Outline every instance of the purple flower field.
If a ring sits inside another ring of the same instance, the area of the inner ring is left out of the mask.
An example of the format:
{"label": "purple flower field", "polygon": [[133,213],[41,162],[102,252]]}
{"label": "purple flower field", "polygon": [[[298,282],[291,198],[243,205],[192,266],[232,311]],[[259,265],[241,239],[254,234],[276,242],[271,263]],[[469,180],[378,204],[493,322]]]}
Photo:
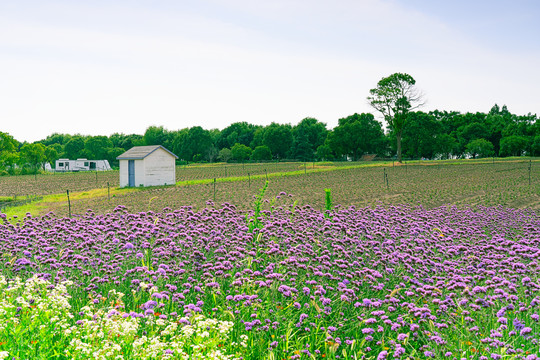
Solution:
{"label": "purple flower field", "polygon": [[[122,314],[126,318],[161,318],[186,323],[196,314],[233,323],[230,337],[217,345],[237,358],[251,359],[537,359],[540,352],[540,214],[534,211],[491,207],[462,208],[446,206],[429,210],[412,206],[395,206],[371,208],[340,208],[324,213],[308,206],[276,205],[260,214],[261,228],[249,233],[249,215],[226,203],[218,206],[211,203],[199,212],[190,208],[131,214],[121,205],[110,214],[98,215],[89,210],[83,217],[59,218],[52,214],[34,218],[28,216],[14,224],[0,217],[1,274],[9,281],[17,277],[24,280],[36,275],[55,284],[67,279],[75,283],[67,289],[73,311],[72,325],[81,324],[83,306],[107,307],[109,292],[113,289],[124,294]],[[12,352],[6,332],[0,332],[0,351]],[[234,346],[244,340],[248,347]],[[171,349],[167,353],[174,359],[175,350]],[[278,201],[288,202],[286,193]]]}

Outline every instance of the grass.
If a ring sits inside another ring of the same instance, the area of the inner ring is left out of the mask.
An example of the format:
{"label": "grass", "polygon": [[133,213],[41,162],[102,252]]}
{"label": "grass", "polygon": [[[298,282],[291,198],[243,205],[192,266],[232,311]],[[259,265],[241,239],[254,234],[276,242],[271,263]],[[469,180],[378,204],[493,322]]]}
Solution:
{"label": "grass", "polygon": [[[62,194],[56,194],[46,195],[40,200],[35,201],[19,206],[8,207],[2,212],[9,217],[16,218],[21,218],[29,214],[32,216],[36,216],[43,215],[53,209],[60,207],[68,207],[67,198],[67,193]],[[109,195],[108,189],[93,189],[91,190],[70,193],[70,201],[83,200],[106,197]],[[134,188],[110,188],[110,196],[114,197],[118,195],[136,191],[140,191],[140,189]]]}

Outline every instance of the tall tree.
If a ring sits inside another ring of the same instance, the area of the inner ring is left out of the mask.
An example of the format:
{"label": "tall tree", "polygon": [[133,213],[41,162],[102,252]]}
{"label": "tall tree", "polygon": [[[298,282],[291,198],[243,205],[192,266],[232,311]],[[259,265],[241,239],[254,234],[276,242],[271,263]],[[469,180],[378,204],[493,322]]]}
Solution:
{"label": "tall tree", "polygon": [[287,124],[282,125],[276,123],[272,123],[264,129],[263,141],[263,145],[267,146],[271,149],[273,156],[279,159],[285,158],[289,155],[289,151],[291,148],[293,138],[292,137],[292,129],[291,125]]}
{"label": "tall tree", "polygon": [[418,110],[417,112],[410,112],[407,121],[407,125],[403,131],[402,146],[402,152],[407,156],[411,158],[420,158],[420,157],[432,159],[437,152],[437,142],[436,137],[441,131],[441,124],[431,115]]}
{"label": "tall tree", "polygon": [[186,131],[179,132],[175,139],[173,149],[176,149],[176,153],[180,158],[189,161],[209,160],[209,153],[213,146],[211,133],[199,126],[195,126]]}
{"label": "tall tree", "polygon": [[243,144],[237,143],[232,147],[231,152],[232,159],[239,161],[244,161],[249,159],[252,153],[252,149],[245,145]]}
{"label": "tall tree", "polygon": [[237,143],[249,146],[253,139],[254,134],[257,129],[262,126],[253,125],[246,122],[238,122],[230,125],[221,131],[217,137],[216,141],[216,145],[219,149],[226,148],[231,148]]}
{"label": "tall tree", "polygon": [[0,167],[8,168],[12,171],[12,167],[18,160],[18,155],[17,151],[19,144],[17,140],[16,140],[10,135],[8,133],[0,132]]}
{"label": "tall tree", "polygon": [[367,98],[371,106],[382,114],[387,122],[390,131],[393,132],[396,138],[397,159],[400,163],[402,158],[401,151],[401,143],[403,131],[406,124],[408,112],[414,109],[418,108],[424,104],[423,95],[415,86],[416,82],[413,77],[405,73],[395,73],[387,77],[382,78],[377,84],[377,87],[370,90],[370,94]]}
{"label": "tall tree", "polygon": [[352,115],[338,120],[338,125],[328,136],[328,144],[333,152],[339,155],[351,156],[353,160],[358,160],[359,157],[367,153],[381,153],[384,142],[384,135],[381,123],[375,120],[374,116],[369,113],[358,114],[356,113]]}
{"label": "tall tree", "polygon": [[46,148],[43,144],[39,143],[29,144],[27,143],[21,147],[20,153],[21,155],[21,159],[24,163],[29,164],[35,169],[36,173],[39,167],[46,161],[46,157],[45,152]]}
{"label": "tall tree", "polygon": [[328,131],[326,128],[326,124],[318,121],[317,119],[308,117],[303,119],[299,124],[293,127],[292,132],[293,136],[292,155],[294,158],[302,160],[312,160],[315,156],[316,149],[320,146],[323,145],[327,137]]}
{"label": "tall tree", "polygon": [[85,147],[85,141],[83,137],[79,135],[75,135],[65,144],[64,149],[64,157],[68,158],[69,159],[75,159],[79,158],[83,156],[83,151]]}
{"label": "tall tree", "polygon": [[113,143],[108,137],[100,135],[101,136],[92,136],[86,139],[85,144],[85,151],[88,159],[93,159],[100,160],[105,159],[108,153],[109,148],[113,147]]}

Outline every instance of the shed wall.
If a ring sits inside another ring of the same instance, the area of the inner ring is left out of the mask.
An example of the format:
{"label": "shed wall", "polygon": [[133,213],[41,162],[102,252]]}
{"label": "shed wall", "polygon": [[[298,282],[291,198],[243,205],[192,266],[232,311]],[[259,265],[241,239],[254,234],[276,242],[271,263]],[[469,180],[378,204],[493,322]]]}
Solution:
{"label": "shed wall", "polygon": [[120,187],[127,187],[128,185],[128,160],[120,160],[119,163],[119,168],[120,184],[119,182]]}
{"label": "shed wall", "polygon": [[[134,160],[135,170],[135,187],[141,186],[145,186],[145,175],[144,166],[145,168],[144,160]],[[128,165],[129,160],[120,160],[119,162],[120,170],[119,168],[120,183],[120,187],[125,187],[129,186],[129,182]]]}
{"label": "shed wall", "polygon": [[162,149],[158,149],[144,159],[144,174],[145,178],[144,182],[144,186],[148,186],[171,185],[175,184],[175,158],[168,152]]}

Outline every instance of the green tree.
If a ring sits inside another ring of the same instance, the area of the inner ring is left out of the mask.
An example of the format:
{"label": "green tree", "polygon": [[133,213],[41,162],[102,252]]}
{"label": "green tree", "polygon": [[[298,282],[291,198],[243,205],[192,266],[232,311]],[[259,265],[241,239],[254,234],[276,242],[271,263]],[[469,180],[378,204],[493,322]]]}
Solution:
{"label": "green tree", "polygon": [[531,147],[531,155],[534,156],[540,156],[540,134],[534,137]]}
{"label": "green tree", "polygon": [[118,166],[120,161],[116,159],[118,156],[125,152],[125,149],[120,147],[109,147],[111,148],[107,148],[107,152],[103,159],[107,160],[108,161],[110,166]]}
{"label": "green tree", "polygon": [[523,136],[512,135],[502,138],[500,142],[500,157],[513,156],[521,156],[526,151],[529,144],[529,140]]}
{"label": "green tree", "polygon": [[58,144],[64,146],[72,137],[71,135],[67,134],[53,133],[45,138],[44,140],[38,141],[41,143],[45,145],[45,146],[49,146],[54,144]]}
{"label": "green tree", "polygon": [[398,162],[402,162],[402,156],[401,143],[403,131],[407,121],[408,113],[424,104],[422,95],[415,86],[416,82],[412,76],[404,73],[395,73],[391,75],[383,78],[378,82],[377,87],[370,90],[370,96],[367,98],[371,106],[382,114],[387,122],[390,131],[393,132],[396,139],[397,157]]}
{"label": "green tree", "polygon": [[270,160],[272,159],[272,155],[271,151],[269,147],[265,145],[260,145],[262,146],[257,146],[253,151],[251,156],[251,160],[258,161],[266,160]]}
{"label": "green tree", "polygon": [[108,137],[104,136],[91,136],[86,139],[85,144],[86,155],[90,159],[100,160],[106,158],[108,153],[109,148],[113,147],[113,143]]}
{"label": "green tree", "polygon": [[350,156],[354,160],[358,160],[359,157],[367,153],[381,153],[384,142],[384,135],[381,123],[375,120],[373,115],[369,113],[356,114],[356,113],[352,115],[338,120],[338,125],[328,136],[328,144],[335,154]]}
{"label": "green tree", "polygon": [[293,137],[293,143],[291,153],[293,157],[299,160],[304,161],[308,161],[313,159],[315,152],[311,144],[310,144],[308,136],[304,129],[299,129]]}
{"label": "green tree", "polygon": [[326,143],[324,144],[319,146],[316,151],[316,155],[317,159],[321,161],[325,161],[334,160],[335,157],[333,152],[330,146]]}
{"label": "green tree", "polygon": [[17,151],[18,145],[18,141],[17,141],[10,135],[8,133],[0,132],[0,153],[7,152],[13,152]]}
{"label": "green tree", "polygon": [[483,139],[475,139],[466,145],[466,149],[469,154],[474,158],[478,157],[480,158],[485,157],[489,157],[494,155],[494,147],[492,143],[487,140]]}
{"label": "green tree", "polygon": [[208,153],[213,146],[212,137],[209,131],[199,126],[196,126],[184,131],[179,132],[175,138],[173,148],[175,148],[177,155],[181,158],[188,161],[198,161],[195,159],[204,160],[209,160]]}
{"label": "green tree", "polygon": [[448,134],[443,133],[435,135],[435,149],[436,153],[442,157],[442,158],[449,159],[454,152],[458,145],[456,139],[452,137],[452,136]]}
{"label": "green tree", "polygon": [[273,156],[279,159],[285,158],[289,155],[289,151],[291,147],[293,139],[292,136],[292,129],[291,125],[287,124],[283,125],[275,123],[271,123],[268,127],[265,128],[263,138],[263,145],[268,146],[271,150]]}
{"label": "green tree", "polygon": [[237,143],[249,146],[253,140],[255,131],[262,126],[253,125],[246,122],[238,122],[230,125],[221,131],[218,135],[216,141],[216,145],[219,149],[226,148],[230,149]]}
{"label": "green tree", "polygon": [[146,130],[143,136],[144,144],[147,145],[160,145],[165,146],[166,141],[167,143],[168,131],[162,126],[149,126]]}
{"label": "green tree", "polygon": [[416,112],[410,112],[408,115],[407,126],[403,129],[402,148],[402,152],[411,158],[427,158],[432,159],[437,152],[436,137],[441,131],[441,126],[440,122],[436,121],[433,115],[419,111]]}
{"label": "green tree", "polygon": [[39,143],[29,144],[27,143],[21,147],[20,151],[21,161],[32,166],[35,170],[36,174],[38,169],[46,160],[45,150],[46,148],[43,144]]}
{"label": "green tree", "polygon": [[[59,157],[59,153],[56,147],[52,145],[50,146],[46,146],[44,154],[45,154],[45,161],[51,164],[51,166],[54,166],[55,162]],[[57,143],[53,145],[59,145]]]}
{"label": "green tree", "polygon": [[75,135],[65,144],[64,148],[64,152],[63,156],[66,158],[71,159],[75,159],[80,158],[84,155],[83,151],[85,148],[85,141],[83,137],[79,135]]}
{"label": "green tree", "polygon": [[[141,146],[145,145],[144,139],[143,135],[136,134],[132,134],[126,135],[127,134],[113,133],[109,138],[112,143],[112,147],[117,148],[121,148],[126,151],[130,149],[135,146]],[[168,149],[171,150],[173,149]]]}
{"label": "green tree", "polygon": [[220,150],[219,151],[218,156],[218,160],[225,162],[227,162],[232,158],[232,154],[230,149],[228,148],[224,148]]}
{"label": "green tree", "polygon": [[243,144],[236,143],[233,147],[232,146],[231,153],[232,159],[239,161],[244,161],[249,159],[251,155],[252,151],[253,150],[249,147]]}
{"label": "green tree", "polygon": [[0,132],[0,166],[4,168],[12,167],[16,162],[18,160],[17,151],[19,144],[12,136],[7,133]]}
{"label": "green tree", "polygon": [[312,160],[315,156],[316,149],[321,145],[323,145],[328,135],[328,131],[326,128],[326,124],[318,121],[317,119],[308,117],[303,119],[301,122],[292,129],[293,140],[292,151],[292,156],[303,161]]}

